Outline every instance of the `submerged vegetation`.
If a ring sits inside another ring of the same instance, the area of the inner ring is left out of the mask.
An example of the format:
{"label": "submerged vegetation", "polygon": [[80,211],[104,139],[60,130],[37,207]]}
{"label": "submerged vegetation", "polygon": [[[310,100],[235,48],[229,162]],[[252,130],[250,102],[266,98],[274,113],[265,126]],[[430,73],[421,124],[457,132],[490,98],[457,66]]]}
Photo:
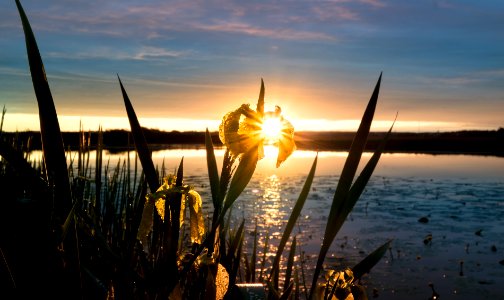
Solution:
{"label": "submerged vegetation", "polygon": [[[244,249],[245,234],[244,219],[236,229],[230,226],[232,206],[247,186],[262,155],[262,144],[271,142],[279,147],[277,167],[295,150],[294,127],[284,118],[275,126],[281,135],[262,134],[270,116],[279,117],[280,111],[264,112],[265,87],[262,83],[255,111],[246,104],[225,116],[220,131],[220,138],[226,148],[220,173],[217,166],[212,135],[206,129],[205,140],[209,184],[211,199],[202,199],[196,189],[185,182],[183,156],[177,170],[171,174],[153,164],[149,148],[130,99],[120,79],[119,83],[131,127],[131,133],[140,165],[128,159],[111,166],[103,160],[103,131],[97,130],[96,145],[90,145],[91,135],[81,132],[77,162],[65,152],[56,112],[35,37],[20,2],[16,1],[23,25],[31,74],[39,109],[43,157],[42,161],[32,161],[17,140],[1,139],[0,144],[0,179],[3,195],[1,251],[6,276],[1,276],[2,286],[17,287],[18,297],[33,294],[66,299],[232,299],[244,291],[243,284],[253,282],[266,299],[367,299],[365,288],[359,284],[359,279],[375,265],[389,248],[392,241],[387,241],[357,265],[340,270],[327,269],[324,262],[332,242],[365,188],[378,162],[392,127],[357,177],[357,171],[369,134],[379,94],[381,79],[380,75],[356,133],[336,188],[316,266],[311,280],[305,280],[302,260],[296,260],[296,237],[293,230],[310,190],[317,165],[315,158],[284,230],[272,263],[258,255],[257,231],[252,236],[253,252],[248,254]],[[202,201],[211,201],[213,208],[211,222],[207,226],[202,219]],[[90,146],[96,147],[96,166],[89,164]],[[280,268],[281,262],[286,262],[286,268]]]}

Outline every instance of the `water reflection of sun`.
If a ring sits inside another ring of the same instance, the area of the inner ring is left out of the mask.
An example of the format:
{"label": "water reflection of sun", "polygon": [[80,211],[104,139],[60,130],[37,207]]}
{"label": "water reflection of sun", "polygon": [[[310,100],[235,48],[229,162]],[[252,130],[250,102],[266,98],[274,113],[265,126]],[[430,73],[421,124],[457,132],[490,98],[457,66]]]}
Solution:
{"label": "water reflection of sun", "polygon": [[263,233],[259,239],[259,246],[262,250],[266,245],[267,249],[266,257],[273,257],[277,249],[278,240],[281,238],[282,228],[285,222],[286,214],[287,213],[285,209],[282,205],[281,192],[282,194],[281,180],[278,176],[273,174],[262,179],[259,184],[260,188],[263,192],[261,196],[257,198],[256,209],[256,214],[258,217],[258,221],[259,231]]}

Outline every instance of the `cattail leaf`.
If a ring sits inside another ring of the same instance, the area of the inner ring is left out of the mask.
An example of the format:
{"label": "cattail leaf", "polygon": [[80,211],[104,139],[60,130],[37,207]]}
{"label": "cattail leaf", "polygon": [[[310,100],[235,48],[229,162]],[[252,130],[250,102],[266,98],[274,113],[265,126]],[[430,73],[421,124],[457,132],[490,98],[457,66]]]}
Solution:
{"label": "cattail leaf", "polygon": [[212,139],[207,127],[205,135],[205,140],[207,159],[207,165],[208,173],[210,184],[212,198],[214,209],[220,210],[221,206],[219,196],[219,187],[220,183],[217,165],[214,150]]}
{"label": "cattail leaf", "polygon": [[15,0],[20,15],[25,36],[26,46],[28,59],[32,81],[39,108],[39,116],[42,144],[46,173],[50,182],[54,184],[56,201],[54,207],[57,217],[63,219],[70,212],[72,205],[72,199],[65,154],[60,128],[52,95],[50,90],[41,56],[29,21],[19,0]]}
{"label": "cattail leaf", "polygon": [[312,166],[301,191],[294,207],[292,211],[278,247],[277,250],[270,275],[270,276],[276,272],[277,272],[276,268],[278,268],[282,253],[287,242],[291,234],[297,220],[305,203],[313,181],[316,169],[318,158],[318,152],[312,164]]}
{"label": "cattail leaf", "polygon": [[378,163],[382,153],[390,136],[392,130],[395,123],[395,119],[394,122],[376,150],[375,151],[364,168],[363,169],[358,177],[352,185],[348,194],[347,199],[342,205],[341,213],[341,217],[334,222],[334,226],[335,230],[339,230],[342,226],[346,218],[351,211],[364,190],[368,182]]}
{"label": "cattail leaf", "polygon": [[251,261],[251,282],[254,283],[255,281],[256,260],[257,256],[257,249],[258,239],[257,241],[258,234],[258,230],[257,218],[256,220],[254,232],[254,239],[252,252]]}
{"label": "cattail leaf", "polygon": [[103,135],[102,126],[100,125],[99,127],[97,140],[95,165],[95,212],[98,218],[100,217],[101,213],[101,199],[102,181],[101,183],[102,177],[102,170],[103,150],[104,146],[103,145]]}
{"label": "cattail leaf", "polygon": [[284,291],[280,297],[279,300],[286,300],[290,299],[291,294],[294,286],[292,282],[288,283],[286,281],[286,284],[288,284],[284,290]]}
{"label": "cattail leaf", "polygon": [[294,258],[295,258],[297,242],[296,237],[294,237],[293,242],[292,242],[287,263],[284,285],[284,293],[286,293],[286,286],[291,283],[290,282],[291,277],[294,264]]}
{"label": "cattail leaf", "polygon": [[278,300],[280,299],[280,295],[277,289],[276,290],[271,281],[267,281],[268,291],[268,297],[265,299],[272,300]]}
{"label": "cattail leaf", "polygon": [[298,268],[296,267],[295,266],[294,277],[294,282],[295,288],[294,295],[294,299],[298,300],[299,298],[300,300],[300,284],[298,272]]}
{"label": "cattail leaf", "polygon": [[73,220],[74,220],[76,207],[79,202],[80,201],[74,201],[74,203],[71,209],[62,226],[62,230],[61,234],[60,241],[63,241],[65,238],[69,230]]}
{"label": "cattail leaf", "polygon": [[5,104],[4,104],[2,112],[2,115],[0,123],[0,139],[1,137],[3,132],[3,128],[4,118],[7,110],[5,106]]}
{"label": "cattail leaf", "polygon": [[313,275],[312,284],[310,291],[310,299],[312,299],[322,267],[324,261],[328,251],[336,235],[340,228],[335,227],[335,224],[342,222],[347,218],[344,214],[345,203],[360,161],[363,152],[366,144],[374,114],[378,98],[382,75],[381,73],[362,118],[359,127],[351,145],[348,156],[346,160],[334,195],[333,200],[325,230],[323,242],[319,254]]}
{"label": "cattail leaf", "polygon": [[96,276],[87,268],[83,266],[82,269],[84,274],[86,274],[89,278],[91,283],[94,283],[96,287],[98,287],[104,294],[107,290],[107,287],[103,281]]}
{"label": "cattail leaf", "polygon": [[365,274],[369,272],[381,259],[389,248],[393,240],[389,240],[370,254],[360,262],[352,268],[352,270],[355,280],[359,279]]}
{"label": "cattail leaf", "polygon": [[176,181],[175,186],[180,187],[182,186],[183,180],[183,165],[184,157],[182,157],[177,170]]}
{"label": "cattail leaf", "polygon": [[[230,280],[229,285],[234,285],[236,281],[237,276],[241,260],[242,250],[243,246],[244,236],[243,226],[241,226],[241,230],[236,234],[235,239],[237,239],[238,243],[233,261],[232,270],[230,274],[229,275]],[[242,224],[244,223],[243,221]]]}
{"label": "cattail leaf", "polygon": [[241,240],[243,236],[244,226],[245,220],[242,220],[239,227],[237,231],[234,235],[232,239],[230,239],[230,244],[228,252],[228,256],[231,257],[236,256],[237,254],[237,250],[239,246],[240,240]]}
{"label": "cattail leaf", "polygon": [[224,208],[222,214],[224,214],[228,210],[243,191],[248,184],[254,173],[258,160],[258,150],[257,145],[241,156],[239,164],[236,169],[231,180],[228,192],[226,196],[225,201]]}
{"label": "cattail leaf", "polygon": [[[264,271],[267,258],[268,249],[269,245],[269,231],[268,231],[265,236],[264,241],[263,256],[262,254],[261,266],[258,278],[258,279],[261,283],[263,280],[263,273]],[[272,281],[267,281],[270,282]]]}
{"label": "cattail leaf", "polygon": [[131,131],[135,145],[141,164],[145,174],[146,179],[152,192],[157,191],[160,185],[156,171],[152,160],[151,153],[149,149],[142,129],[130,100],[122,83],[118,75],[118,78],[124,101],[131,129]]}
{"label": "cattail leaf", "polygon": [[[343,209],[343,214],[346,218],[352,209],[364,190],[369,180],[377,165],[385,147],[388,141],[395,122],[395,119],[394,122],[376,150],[373,155],[368,162],[361,172],[359,176],[352,185],[348,195],[347,201],[345,201],[345,205]],[[342,224],[344,224],[339,222],[335,224],[336,228],[341,228]]]}
{"label": "cattail leaf", "polygon": [[261,85],[260,92],[257,104],[256,111],[261,119],[264,115],[264,107],[265,103],[264,99],[265,95],[265,88],[263,79],[261,77]]}

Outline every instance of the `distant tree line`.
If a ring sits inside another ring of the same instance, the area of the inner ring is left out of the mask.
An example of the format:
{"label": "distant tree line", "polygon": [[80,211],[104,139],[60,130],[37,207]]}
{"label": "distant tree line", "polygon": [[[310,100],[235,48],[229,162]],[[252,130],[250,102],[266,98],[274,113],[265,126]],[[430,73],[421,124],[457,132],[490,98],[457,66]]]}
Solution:
{"label": "distant tree line", "polygon": [[[393,132],[386,146],[386,152],[431,153],[457,153],[504,156],[504,127],[496,130],[476,130],[445,132],[424,132],[420,133],[406,132]],[[338,131],[330,132],[316,132],[304,131],[295,133],[296,148],[306,150],[331,151],[345,151],[349,149],[355,133]],[[166,131],[144,128],[144,134],[147,141],[153,150],[174,147],[186,146],[203,147],[205,142],[205,133],[198,131]],[[36,131],[26,131],[22,132],[2,132],[2,139],[12,143],[17,148],[25,151],[41,149],[41,142],[40,133]],[[129,132],[125,130],[109,130],[103,132],[103,140],[104,148],[110,151],[123,151],[127,149],[134,149],[134,142]],[[65,147],[71,150],[79,149],[82,139],[85,146],[89,144],[89,149],[95,149],[98,139],[98,131],[88,132],[63,132],[62,137]],[[371,132],[365,149],[370,152],[378,147],[386,132]],[[217,132],[211,132],[212,140],[216,147],[222,146]]]}

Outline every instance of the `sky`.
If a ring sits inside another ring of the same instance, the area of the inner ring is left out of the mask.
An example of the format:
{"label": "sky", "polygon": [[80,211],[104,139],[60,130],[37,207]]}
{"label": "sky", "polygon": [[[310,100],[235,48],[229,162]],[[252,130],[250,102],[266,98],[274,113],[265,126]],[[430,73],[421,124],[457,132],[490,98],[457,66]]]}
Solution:
{"label": "sky", "polygon": [[[262,78],[266,88],[266,109],[272,109],[277,104],[296,130],[356,130],[378,77],[384,74],[372,130],[387,130],[398,113],[395,130],[412,132],[497,129],[504,126],[504,1],[367,0],[301,1],[171,1],[21,0],[31,24],[41,53],[62,131],[76,131],[81,123],[85,130],[129,128],[117,75],[121,78],[142,126],[164,130],[194,131],[217,130],[222,116],[245,103],[256,105]],[[0,0],[0,105],[6,108],[3,131],[39,130],[37,102],[30,77],[23,32],[15,1]]]}

